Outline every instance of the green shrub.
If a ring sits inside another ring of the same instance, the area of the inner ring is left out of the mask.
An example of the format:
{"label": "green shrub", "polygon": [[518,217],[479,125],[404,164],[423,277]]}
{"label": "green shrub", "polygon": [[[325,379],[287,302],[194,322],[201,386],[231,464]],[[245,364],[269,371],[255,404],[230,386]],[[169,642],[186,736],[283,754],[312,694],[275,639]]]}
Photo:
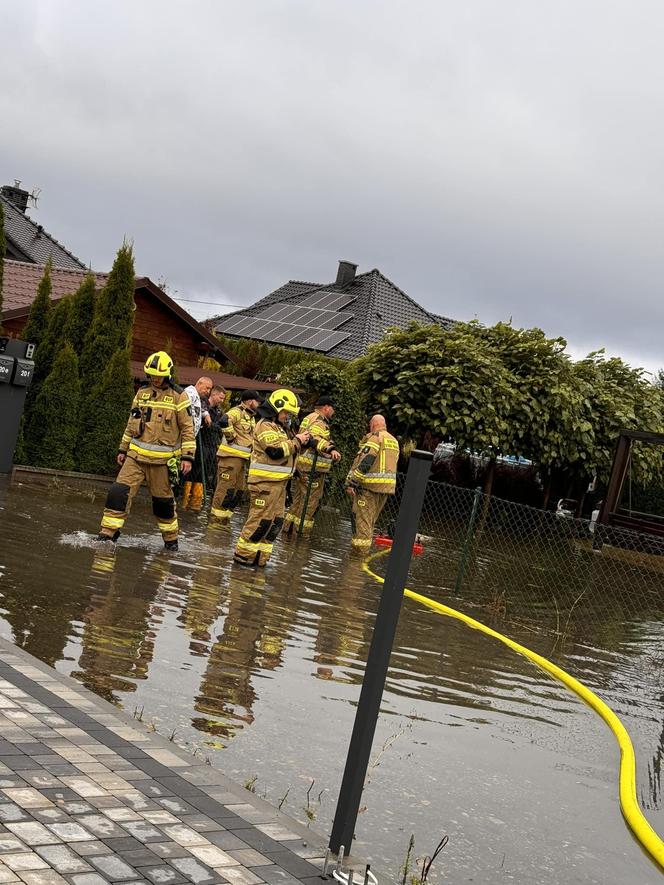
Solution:
{"label": "green shrub", "polygon": [[87,273],[77,291],[73,294],[70,324],[67,330],[67,336],[77,355],[81,355],[86,337],[92,325],[96,298],[96,279],[92,273]]}
{"label": "green shrub", "polygon": [[52,279],[51,274],[52,265],[50,257],[46,264],[44,272],[39,284],[36,296],[31,305],[27,322],[22,334],[24,340],[33,343],[37,348],[46,332],[51,308]]}
{"label": "green shrub", "polygon": [[319,396],[324,395],[330,396],[334,400],[335,413],[330,423],[331,436],[342,455],[342,460],[333,470],[332,475],[335,481],[343,482],[357,450],[359,440],[367,430],[362,398],[354,371],[348,364],[340,366],[323,356],[304,355],[300,354],[300,361],[286,368],[282,374],[280,381],[284,385],[304,391],[301,395],[303,403],[300,413],[301,418],[313,409],[313,405]]}
{"label": "green shrub", "polygon": [[97,380],[86,399],[90,408],[82,415],[85,432],[80,436],[77,461],[81,471],[90,473],[111,474],[117,470],[116,458],[121,437],[127,422],[134,393],[133,377],[130,368],[130,351],[126,348],[114,353],[106,367]]}
{"label": "green shrub", "polygon": [[27,455],[30,463],[37,466],[71,471],[74,467],[74,452],[76,444],[76,420],[78,411],[80,388],[78,369],[78,357],[68,341],[60,350],[54,361],[50,372],[43,383],[34,405],[31,423],[31,433],[26,438]]}

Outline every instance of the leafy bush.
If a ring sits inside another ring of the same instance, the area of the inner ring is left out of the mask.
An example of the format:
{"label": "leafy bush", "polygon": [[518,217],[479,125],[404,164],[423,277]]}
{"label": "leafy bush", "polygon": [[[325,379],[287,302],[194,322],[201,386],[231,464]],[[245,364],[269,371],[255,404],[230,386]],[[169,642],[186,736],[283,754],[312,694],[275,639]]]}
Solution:
{"label": "leafy bush", "polygon": [[366,431],[366,420],[356,375],[347,363],[341,368],[325,357],[306,355],[298,362],[285,369],[279,382],[285,385],[303,390],[303,406],[300,412],[301,418],[313,409],[313,405],[319,396],[324,395],[330,396],[334,400],[335,413],[331,421],[331,436],[343,457],[341,463],[334,468],[332,475],[339,481],[343,481],[357,450],[359,440]]}

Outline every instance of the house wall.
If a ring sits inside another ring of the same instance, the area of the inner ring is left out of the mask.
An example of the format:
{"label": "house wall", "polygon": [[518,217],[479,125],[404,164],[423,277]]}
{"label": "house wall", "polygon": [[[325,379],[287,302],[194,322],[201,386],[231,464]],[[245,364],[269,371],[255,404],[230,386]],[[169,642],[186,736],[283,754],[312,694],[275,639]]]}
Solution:
{"label": "house wall", "polygon": [[131,359],[144,361],[149,354],[161,350],[167,350],[177,365],[196,365],[201,351],[199,338],[175,316],[144,290],[138,289],[135,294],[136,309],[134,323]]}
{"label": "house wall", "polygon": [[15,319],[3,321],[2,326],[5,334],[12,337],[21,338],[20,334],[25,326],[28,317],[23,317]]}
{"label": "house wall", "polygon": [[[134,316],[131,359],[144,362],[147,356],[156,351],[167,350],[176,364],[193,366],[197,365],[201,350],[198,336],[162,305],[146,290],[138,289],[135,294],[136,310]],[[27,316],[5,320],[3,327],[10,336],[19,337],[27,321]]]}

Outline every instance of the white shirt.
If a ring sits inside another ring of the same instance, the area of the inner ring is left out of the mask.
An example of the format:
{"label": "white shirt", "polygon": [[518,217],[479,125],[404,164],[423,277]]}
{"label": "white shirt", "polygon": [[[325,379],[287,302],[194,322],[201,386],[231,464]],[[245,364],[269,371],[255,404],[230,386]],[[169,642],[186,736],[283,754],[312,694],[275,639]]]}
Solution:
{"label": "white shirt", "polygon": [[194,431],[195,436],[197,436],[200,430],[202,421],[202,405],[200,396],[195,386],[193,385],[188,385],[184,391],[190,400],[191,404],[192,415]]}

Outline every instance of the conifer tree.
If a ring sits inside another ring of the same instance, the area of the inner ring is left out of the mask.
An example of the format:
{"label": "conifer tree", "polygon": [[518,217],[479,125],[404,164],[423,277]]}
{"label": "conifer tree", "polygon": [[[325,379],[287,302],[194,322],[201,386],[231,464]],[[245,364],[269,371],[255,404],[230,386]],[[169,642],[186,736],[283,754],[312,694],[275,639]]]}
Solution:
{"label": "conifer tree", "polygon": [[42,385],[33,409],[32,421],[33,431],[26,439],[27,456],[30,462],[36,466],[68,470],[74,469],[74,453],[77,437],[77,418],[80,390],[80,385],[77,356],[71,345],[67,342],[60,349],[54,361],[50,372]]}
{"label": "conifer tree", "polygon": [[[134,393],[133,379],[130,367],[130,352],[128,347],[115,352],[92,388],[88,400],[92,407],[84,411],[83,418],[84,431],[79,438],[78,462],[79,468],[82,472],[109,474],[117,471],[116,457],[119,443],[127,421]],[[104,347],[109,343],[105,340]]]}
{"label": "conifer tree", "polygon": [[28,390],[23,414],[24,420],[23,427],[28,463],[34,463],[31,458],[34,448],[32,444],[32,437],[35,432],[39,432],[39,423],[40,419],[35,412],[35,406],[44,382],[52,370],[55,358],[66,342],[66,333],[71,315],[71,296],[65,296],[53,305],[50,310],[46,329],[34,353],[35,368],[32,382]]}
{"label": "conifer tree", "polygon": [[[80,469],[86,472],[107,472],[113,460],[109,455],[107,435],[114,436],[118,425],[122,434],[131,398],[127,401],[125,393],[129,386],[133,390],[129,366],[129,348],[131,340],[135,306],[134,302],[135,278],[132,245],[125,242],[119,250],[105,286],[96,296],[92,323],[84,341],[80,362],[81,393],[78,424],[79,442],[78,455]],[[113,364],[122,368],[118,378],[118,393],[113,391],[108,371]],[[98,394],[102,377],[107,377],[106,390],[110,390],[110,399],[102,401]],[[113,440],[111,452],[116,448],[120,437]],[[120,411],[116,414],[108,410],[112,405]],[[99,423],[99,414],[107,416]]]}
{"label": "conifer tree", "polygon": [[72,297],[72,306],[71,317],[67,333],[67,337],[78,356],[81,355],[87,334],[91,327],[93,318],[96,296],[96,280],[93,272],[88,272],[77,290]]}
{"label": "conifer tree", "polygon": [[117,350],[126,348],[130,342],[133,324],[135,306],[134,302],[135,280],[133,249],[131,244],[125,242],[118,251],[106,284],[97,295],[91,325],[85,337],[80,363],[80,373],[84,388],[89,385],[91,377],[102,371]]}
{"label": "conifer tree", "polygon": [[6,253],[6,244],[4,230],[4,211],[1,201],[0,204],[0,334],[2,331],[2,324],[1,319],[2,313],[3,295],[4,260]]}
{"label": "conifer tree", "polygon": [[45,331],[34,353],[35,369],[30,390],[44,381],[52,369],[52,365],[59,351],[69,339],[68,331],[72,315],[72,296],[68,295],[60,299],[51,306]]}
{"label": "conifer tree", "polygon": [[45,267],[44,273],[38,287],[36,296],[31,305],[27,322],[22,334],[24,340],[39,346],[47,328],[51,307],[52,278],[51,276],[52,264],[50,256]]}

